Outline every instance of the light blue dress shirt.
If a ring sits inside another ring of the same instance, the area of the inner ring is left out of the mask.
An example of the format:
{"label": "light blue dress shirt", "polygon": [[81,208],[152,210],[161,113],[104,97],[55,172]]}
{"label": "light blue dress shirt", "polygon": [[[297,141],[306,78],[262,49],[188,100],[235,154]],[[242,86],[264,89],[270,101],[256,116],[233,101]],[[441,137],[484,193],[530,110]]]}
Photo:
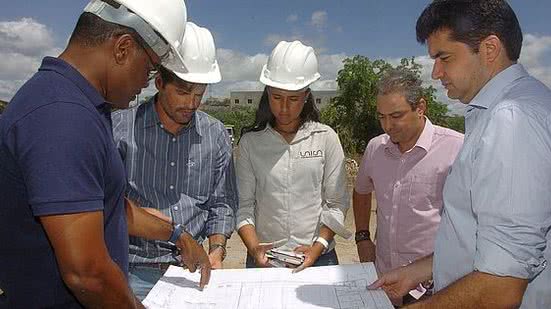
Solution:
{"label": "light blue dress shirt", "polygon": [[508,276],[530,280],[521,308],[551,308],[551,271],[547,265],[551,255],[551,91],[543,84],[529,75],[520,64],[515,64],[501,72],[485,85],[468,106],[465,119],[466,132],[463,148],[452,166],[444,187],[444,208],[435,246],[433,273],[436,290],[440,290],[473,271],[478,271],[499,276]]}

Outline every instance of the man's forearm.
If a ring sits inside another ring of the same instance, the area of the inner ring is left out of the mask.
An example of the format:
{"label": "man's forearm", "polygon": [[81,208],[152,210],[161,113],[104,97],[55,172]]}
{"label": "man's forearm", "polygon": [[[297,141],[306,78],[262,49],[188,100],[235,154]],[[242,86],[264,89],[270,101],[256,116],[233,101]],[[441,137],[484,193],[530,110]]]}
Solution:
{"label": "man's forearm", "polygon": [[67,285],[81,304],[88,308],[145,308],[134,295],[130,289],[123,273],[111,260],[104,264],[103,271],[93,277],[88,277],[81,275],[73,275],[67,274],[63,277]]}
{"label": "man's forearm", "polygon": [[146,211],[137,205],[133,201],[127,200],[126,207],[126,211],[128,226],[128,231],[131,236],[139,237],[151,240],[167,240],[170,238],[173,229],[172,224]]}
{"label": "man's forearm", "polygon": [[58,267],[63,280],[67,286],[73,293],[80,303],[89,308],[141,308],[141,304],[135,302],[135,298],[130,289],[124,274],[120,268],[112,259],[105,244],[103,211],[58,215],[53,215],[40,217],[40,221],[55,252]]}
{"label": "man's forearm", "polygon": [[248,251],[252,254],[252,253],[254,249],[259,243],[259,241],[256,233],[255,226],[251,225],[250,223],[239,228],[238,233],[240,236]]}
{"label": "man's forearm", "polygon": [[371,213],[371,209],[372,205],[371,206],[372,193],[364,194],[357,193],[354,189],[353,194],[353,208],[356,230],[356,231],[369,230],[370,217]]}
{"label": "man's forearm", "polygon": [[435,294],[427,300],[407,307],[408,308],[506,308],[517,308],[521,305],[522,299],[528,283],[527,280],[510,277],[502,277],[480,272],[473,272],[460,279],[441,291]]}
{"label": "man's forearm", "polygon": [[319,232],[319,236],[330,242],[333,240],[335,233],[334,231],[324,225],[322,225]]}
{"label": "man's forearm", "polygon": [[[353,196],[353,207],[356,230],[356,232],[363,231],[369,231],[370,217],[372,204],[371,206],[372,193],[364,194],[357,193],[354,189]],[[376,247],[370,238],[368,239],[361,240],[356,243],[359,258],[361,262],[374,262],[376,258]]]}

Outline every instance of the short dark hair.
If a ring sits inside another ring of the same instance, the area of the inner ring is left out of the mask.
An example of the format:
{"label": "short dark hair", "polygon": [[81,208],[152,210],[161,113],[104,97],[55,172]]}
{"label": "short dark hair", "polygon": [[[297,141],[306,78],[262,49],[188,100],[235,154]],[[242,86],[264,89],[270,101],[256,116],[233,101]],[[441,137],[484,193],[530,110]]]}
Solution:
{"label": "short dark hair", "polygon": [[[132,35],[136,40],[141,40],[141,38],[135,30],[130,28],[106,21],[95,15],[88,12],[84,12],[80,16],[69,41],[69,43],[77,43],[86,47],[95,47],[102,44],[112,38],[127,34]],[[138,42],[141,44],[146,42]]]}
{"label": "short dark hair", "polygon": [[172,83],[180,79],[175,75],[175,73],[167,69],[163,66],[160,66],[159,68],[159,72],[158,72],[160,77],[163,82],[163,83],[168,84]]}
{"label": "short dark hair", "polygon": [[[249,126],[244,127],[241,131],[241,136],[249,132],[253,132],[260,131],[265,129],[268,122],[273,128],[275,125],[275,117],[271,111],[269,101],[268,86],[266,86],[264,90],[257,109],[254,123]],[[304,106],[300,115],[300,121],[299,128],[307,122],[311,121],[318,122],[320,121],[320,113],[314,101],[313,95],[308,88],[309,93],[306,99]]]}
{"label": "short dark hair", "polygon": [[168,69],[163,66],[159,66],[158,73],[164,85],[170,84],[174,84],[178,87],[182,87],[188,91],[191,91],[200,85],[206,85],[206,84],[187,81],[180,78],[172,71]]}
{"label": "short dark hair", "polygon": [[516,14],[505,0],[435,0],[427,6],[417,20],[416,29],[417,41],[423,44],[426,42],[430,35],[440,30],[449,29],[453,40],[467,44],[473,52],[478,53],[480,42],[489,35],[496,35],[504,45],[509,60],[513,61],[517,61],[520,55],[522,44],[522,32]]}

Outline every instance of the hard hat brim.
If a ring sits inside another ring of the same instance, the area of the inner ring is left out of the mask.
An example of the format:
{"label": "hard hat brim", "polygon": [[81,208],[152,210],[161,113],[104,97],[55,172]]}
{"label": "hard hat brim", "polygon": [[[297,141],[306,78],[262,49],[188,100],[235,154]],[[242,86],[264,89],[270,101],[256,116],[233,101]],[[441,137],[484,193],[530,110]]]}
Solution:
{"label": "hard hat brim", "polygon": [[263,67],[259,80],[264,84],[268,86],[277,88],[290,91],[295,91],[303,89],[307,87],[316,81],[320,79],[321,75],[317,72],[310,80],[305,80],[299,83],[282,83],[271,79],[266,77],[267,69],[266,63]]}
{"label": "hard hat brim", "polygon": [[194,83],[209,84],[217,83],[221,81],[221,75],[218,64],[215,62],[215,69],[210,72],[199,72],[195,73],[191,72],[179,72],[173,69],[173,73],[179,78],[185,81]]}

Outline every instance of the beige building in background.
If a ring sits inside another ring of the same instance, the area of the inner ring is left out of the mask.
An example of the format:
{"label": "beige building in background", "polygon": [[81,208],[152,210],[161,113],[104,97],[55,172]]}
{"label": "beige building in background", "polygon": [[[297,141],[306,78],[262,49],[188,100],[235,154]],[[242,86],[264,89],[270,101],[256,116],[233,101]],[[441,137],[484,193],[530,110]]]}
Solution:
{"label": "beige building in background", "polygon": [[[249,106],[254,107],[258,106],[261,97],[263,92],[261,91],[230,91],[230,106],[240,107],[244,107]],[[331,100],[337,96],[337,90],[318,90],[312,92],[316,105],[321,109],[326,105],[331,102]]]}

